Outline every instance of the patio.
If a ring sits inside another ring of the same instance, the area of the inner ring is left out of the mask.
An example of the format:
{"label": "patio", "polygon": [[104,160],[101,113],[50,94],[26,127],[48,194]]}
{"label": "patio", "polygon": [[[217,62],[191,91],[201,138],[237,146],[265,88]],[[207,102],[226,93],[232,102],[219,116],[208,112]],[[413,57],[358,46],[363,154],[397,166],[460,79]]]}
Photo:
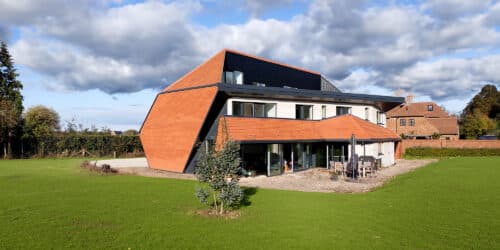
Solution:
{"label": "patio", "polygon": [[[359,178],[353,181],[349,176],[344,178],[340,175],[332,176],[331,171],[324,168],[313,168],[299,172],[285,174],[276,176],[268,177],[264,175],[260,175],[253,177],[242,178],[239,183],[243,186],[271,189],[290,190],[309,192],[327,192],[354,193],[367,192],[382,185],[397,175],[403,174],[437,161],[434,159],[426,159],[424,160],[397,160],[395,165],[390,167],[385,167],[377,171],[377,173],[365,178]],[[182,179],[196,179],[193,174],[183,174],[159,170],[143,167],[127,167],[123,168],[117,167],[119,173],[151,177]]]}

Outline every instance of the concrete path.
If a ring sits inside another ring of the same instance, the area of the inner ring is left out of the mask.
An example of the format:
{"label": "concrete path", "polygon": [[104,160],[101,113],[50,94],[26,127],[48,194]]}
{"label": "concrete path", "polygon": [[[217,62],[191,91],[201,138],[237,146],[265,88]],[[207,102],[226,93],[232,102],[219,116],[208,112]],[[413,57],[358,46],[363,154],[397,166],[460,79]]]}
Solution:
{"label": "concrete path", "polygon": [[94,163],[98,166],[102,166],[103,164],[107,164],[111,166],[111,168],[118,168],[116,169],[123,168],[146,168],[149,166],[145,157],[140,157],[142,158],[132,158],[114,159],[100,160],[93,162],[95,161],[91,162]]}

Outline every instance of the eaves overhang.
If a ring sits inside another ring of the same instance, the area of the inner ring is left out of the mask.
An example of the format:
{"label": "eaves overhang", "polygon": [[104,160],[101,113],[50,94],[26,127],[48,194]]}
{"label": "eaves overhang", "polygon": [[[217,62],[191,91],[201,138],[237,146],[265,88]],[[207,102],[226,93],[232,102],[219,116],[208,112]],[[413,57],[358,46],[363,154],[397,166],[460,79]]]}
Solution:
{"label": "eaves overhang", "polygon": [[298,101],[321,102],[347,103],[356,104],[362,104],[373,105],[378,107],[385,112],[399,105],[404,102],[404,98],[400,97],[385,96],[377,95],[359,94],[339,92],[333,92],[314,90],[270,87],[264,87],[249,85],[241,85],[218,83],[219,91],[226,93],[229,97],[267,98],[265,99],[288,100]]}

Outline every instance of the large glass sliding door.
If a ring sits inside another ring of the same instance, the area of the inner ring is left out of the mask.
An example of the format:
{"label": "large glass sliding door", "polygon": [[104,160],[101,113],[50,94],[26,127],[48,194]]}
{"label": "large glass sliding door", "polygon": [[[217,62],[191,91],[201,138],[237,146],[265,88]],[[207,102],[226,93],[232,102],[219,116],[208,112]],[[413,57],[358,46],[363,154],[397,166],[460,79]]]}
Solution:
{"label": "large glass sliding door", "polygon": [[282,173],[283,145],[281,144],[268,144],[267,147],[267,163],[268,171],[267,175],[270,176],[279,175]]}
{"label": "large glass sliding door", "polygon": [[294,171],[306,169],[311,168],[313,164],[312,163],[312,145],[310,144],[296,144],[295,143],[293,152],[294,158]]}

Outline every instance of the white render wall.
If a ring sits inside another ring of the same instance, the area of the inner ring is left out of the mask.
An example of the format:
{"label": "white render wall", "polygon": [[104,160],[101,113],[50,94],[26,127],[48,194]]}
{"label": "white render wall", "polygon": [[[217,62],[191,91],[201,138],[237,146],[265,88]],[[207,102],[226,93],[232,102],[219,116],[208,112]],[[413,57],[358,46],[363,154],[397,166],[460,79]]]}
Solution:
{"label": "white render wall", "polygon": [[[368,108],[369,120],[370,122],[375,123],[377,122],[377,111],[379,111],[376,107],[367,105],[346,104],[342,103],[317,103],[305,102],[287,101],[265,100],[261,99],[241,98],[230,98],[227,102],[227,115],[233,115],[232,106],[232,101],[245,102],[268,103],[277,103],[277,118],[284,118],[295,119],[295,105],[313,105],[313,120],[322,120],[322,106],[325,105],[326,107],[326,118],[336,116],[336,107],[338,106],[351,107],[352,115],[356,116],[362,119],[365,119],[365,108]],[[386,127],[385,122],[385,114],[382,114],[381,121],[383,123],[382,127]]]}
{"label": "white render wall", "polygon": [[[365,147],[365,156],[372,156],[377,159],[380,158],[382,159],[382,166],[385,167],[391,166],[395,163],[394,152],[394,142],[383,142],[379,143],[375,142],[373,143],[368,143],[365,145],[357,144],[355,149],[358,156],[363,156],[364,152],[363,151],[363,147]],[[350,158],[351,152],[351,147],[349,143],[348,154]]]}

